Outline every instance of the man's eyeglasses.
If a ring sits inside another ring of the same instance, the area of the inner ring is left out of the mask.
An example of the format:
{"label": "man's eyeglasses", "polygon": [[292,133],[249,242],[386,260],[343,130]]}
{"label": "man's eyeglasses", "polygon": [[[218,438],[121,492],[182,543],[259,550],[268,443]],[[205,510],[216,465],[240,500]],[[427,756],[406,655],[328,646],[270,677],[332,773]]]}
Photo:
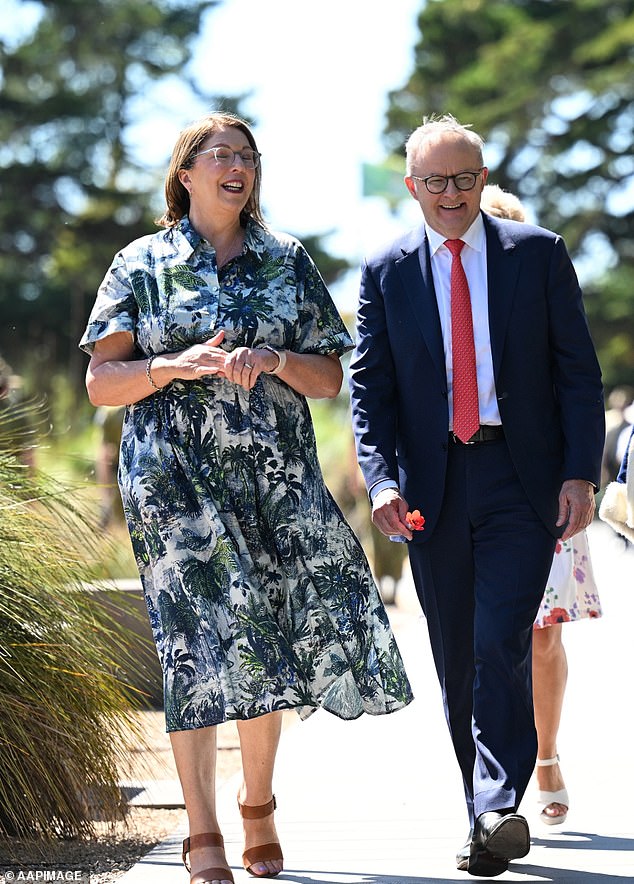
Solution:
{"label": "man's eyeglasses", "polygon": [[461,191],[468,191],[474,188],[477,178],[482,172],[484,167],[476,171],[464,171],[451,176],[445,176],[435,175],[424,178],[415,175],[411,175],[410,177],[425,184],[425,186],[430,193],[437,194],[443,193],[447,188],[450,180],[453,180],[457,189]]}
{"label": "man's eyeglasses", "polygon": [[218,147],[212,147],[195,154],[194,157],[198,157],[209,153],[213,153],[216,163],[225,167],[229,167],[233,165],[235,158],[240,158],[245,168],[254,169],[259,165],[261,155],[258,151],[251,149],[244,149],[240,151],[235,151],[223,145]]}

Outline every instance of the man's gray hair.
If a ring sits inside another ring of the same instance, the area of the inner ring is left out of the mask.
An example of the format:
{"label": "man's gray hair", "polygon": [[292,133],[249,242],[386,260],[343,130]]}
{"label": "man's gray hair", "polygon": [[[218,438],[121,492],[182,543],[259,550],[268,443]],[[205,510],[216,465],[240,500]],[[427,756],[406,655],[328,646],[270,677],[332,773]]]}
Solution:
{"label": "man's gray hair", "polygon": [[471,129],[471,124],[461,124],[450,114],[425,116],[421,125],[411,133],[406,143],[406,163],[407,175],[411,174],[414,159],[423,145],[428,141],[432,141],[446,133],[455,133],[465,138],[474,148],[478,153],[481,165],[483,161],[483,154],[484,142],[483,138]]}

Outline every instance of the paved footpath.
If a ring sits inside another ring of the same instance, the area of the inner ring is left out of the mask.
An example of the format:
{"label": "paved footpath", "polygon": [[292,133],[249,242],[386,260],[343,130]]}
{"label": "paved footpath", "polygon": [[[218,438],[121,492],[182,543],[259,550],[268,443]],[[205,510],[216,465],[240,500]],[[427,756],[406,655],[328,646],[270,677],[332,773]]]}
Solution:
{"label": "paved footpath", "polygon": [[[419,612],[410,580],[400,586],[398,606],[390,613],[417,699],[408,708],[390,716],[343,722],[321,711],[283,733],[275,779],[278,808],[276,820],[285,856],[285,872],[276,880],[298,884],[430,884],[477,880],[455,869],[454,855],[468,831],[457,767],[449,742],[424,624]],[[570,671],[559,743],[562,767],[571,799],[571,809],[564,826],[546,827],[538,821],[535,782],[531,783],[521,809],[531,824],[531,852],[496,880],[566,884],[610,884],[634,879],[634,640],[634,556],[605,525],[596,522],[590,529],[590,544],[605,617],[563,627]],[[187,884],[188,876],[180,862],[180,843],[186,832],[175,832],[120,879],[123,884]],[[237,884],[254,880],[241,868],[241,827],[235,800],[237,778],[220,788],[219,807],[229,859]]]}

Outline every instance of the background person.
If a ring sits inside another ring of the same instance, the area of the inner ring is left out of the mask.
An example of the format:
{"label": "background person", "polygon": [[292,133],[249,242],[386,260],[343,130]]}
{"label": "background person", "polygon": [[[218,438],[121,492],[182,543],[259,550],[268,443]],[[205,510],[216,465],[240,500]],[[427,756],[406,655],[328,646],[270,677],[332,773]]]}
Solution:
{"label": "background person", "polygon": [[[560,769],[557,742],[568,672],[567,658],[562,639],[562,623],[580,619],[601,617],[601,609],[597,586],[594,577],[586,531],[581,531],[572,538],[557,543],[545,590],[533,628],[532,659],[533,698],[538,745],[536,771],[542,822],[549,825],[564,824],[569,808],[569,798]],[[496,217],[519,221],[526,221],[525,209],[516,196],[488,183],[483,189],[480,209]]]}
{"label": "background person", "polygon": [[352,342],[313,263],[298,241],[265,228],[260,207],[260,155],[247,123],[229,114],[214,113],[184,129],[174,148],[165,186],[167,210],[158,223],[166,229],[131,243],[116,256],[101,286],[81,346],[91,354],[86,383],[93,405],[126,405],[118,480],[164,676],[165,713],[188,815],[190,835],[182,847],[195,883],[234,880],[226,862],[215,802],[216,724],[237,719],[244,777],[238,796],[245,833],[244,867],[257,877],[276,876],[284,862],[274,823],[273,772],[283,709],[295,708],[304,717],[320,706],[345,719],[392,712],[409,703],[412,693],[363,551],[322,481],[306,397],[336,397],[343,379],[339,357]]}
{"label": "background person", "polygon": [[601,503],[599,512],[600,518],[608,524],[619,534],[630,542],[634,544],[634,469],[630,468],[634,461],[634,427],[633,425],[625,449],[620,469],[616,480],[607,486]]}
{"label": "background person", "polygon": [[[424,224],[368,259],[363,266],[358,315],[358,343],[350,366],[353,418],[359,460],[373,503],[373,521],[385,534],[406,537],[416,589],[425,613],[451,737],[462,774],[471,832],[456,858],[458,869],[477,875],[498,875],[530,849],[527,821],[516,812],[534,768],[537,750],[531,691],[531,635],[558,538],[569,539],[591,522],[604,438],[604,414],[600,371],[587,325],[577,278],[561,236],[528,224],[496,219],[479,211],[481,194],[487,178],[482,138],[449,115],[426,120],[408,139],[406,186],[423,211]],[[412,534],[405,514],[418,508],[426,518],[425,530]]]}
{"label": "background person", "polygon": [[606,415],[606,438],[602,462],[602,487],[606,487],[610,482],[615,481],[618,476],[632,426],[632,419],[634,415],[633,401],[634,393],[630,387],[620,386],[613,389],[608,396]]}
{"label": "background person", "polygon": [[96,481],[99,486],[101,498],[100,505],[100,526],[106,528],[112,524],[123,520],[123,512],[120,493],[118,493],[117,480],[122,424],[125,412],[125,406],[98,406],[95,415],[95,423],[99,430],[99,437],[96,461]]}

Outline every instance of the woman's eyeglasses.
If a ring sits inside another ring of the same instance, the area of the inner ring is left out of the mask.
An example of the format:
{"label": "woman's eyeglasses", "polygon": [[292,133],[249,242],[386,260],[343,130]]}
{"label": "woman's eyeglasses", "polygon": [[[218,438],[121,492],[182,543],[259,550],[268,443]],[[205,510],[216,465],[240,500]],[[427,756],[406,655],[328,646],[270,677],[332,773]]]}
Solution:
{"label": "woman's eyeglasses", "polygon": [[233,165],[236,158],[240,158],[245,168],[254,169],[259,165],[261,155],[258,151],[251,149],[244,149],[240,151],[235,151],[223,145],[218,147],[212,147],[195,154],[194,157],[198,157],[206,154],[213,153],[216,163],[225,167],[229,167]]}

